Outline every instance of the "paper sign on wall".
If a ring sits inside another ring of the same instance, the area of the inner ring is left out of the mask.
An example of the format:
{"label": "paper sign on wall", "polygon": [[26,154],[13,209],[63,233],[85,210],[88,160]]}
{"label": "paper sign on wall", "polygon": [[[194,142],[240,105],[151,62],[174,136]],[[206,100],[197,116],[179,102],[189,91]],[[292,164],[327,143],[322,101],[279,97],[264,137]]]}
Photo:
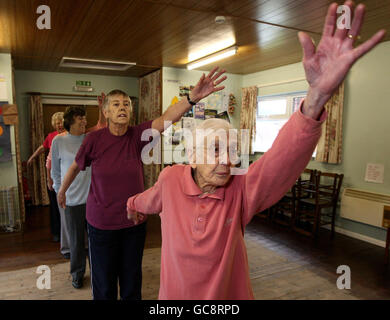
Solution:
{"label": "paper sign on wall", "polygon": [[5,76],[0,75],[0,100],[3,101],[7,101],[8,99],[7,83],[4,77]]}
{"label": "paper sign on wall", "polygon": [[366,167],[365,181],[369,182],[380,183],[384,183],[384,166],[385,165],[381,164],[368,163]]}

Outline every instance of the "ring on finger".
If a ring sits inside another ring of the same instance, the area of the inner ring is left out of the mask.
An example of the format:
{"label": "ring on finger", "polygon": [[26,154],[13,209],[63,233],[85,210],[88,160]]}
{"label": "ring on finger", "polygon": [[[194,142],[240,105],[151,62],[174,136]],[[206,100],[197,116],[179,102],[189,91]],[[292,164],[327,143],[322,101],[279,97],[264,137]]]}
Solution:
{"label": "ring on finger", "polygon": [[356,40],[360,40],[361,39],[360,35],[357,35],[355,36],[351,34],[348,34],[348,38],[354,41]]}

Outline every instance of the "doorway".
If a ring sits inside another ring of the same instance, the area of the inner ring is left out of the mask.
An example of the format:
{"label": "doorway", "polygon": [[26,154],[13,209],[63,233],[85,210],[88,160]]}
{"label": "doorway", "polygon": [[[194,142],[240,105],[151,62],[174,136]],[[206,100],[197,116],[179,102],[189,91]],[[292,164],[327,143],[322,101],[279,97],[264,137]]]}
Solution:
{"label": "doorway", "polygon": [[[65,109],[70,105],[58,104],[43,104],[43,110],[44,132],[44,137],[47,137],[48,134],[54,130],[51,123],[51,118],[54,113],[59,112],[65,112]],[[86,111],[87,125],[87,129],[96,125],[98,121],[99,115],[99,110],[98,105],[76,105],[72,104],[72,106],[76,106],[85,107]]]}

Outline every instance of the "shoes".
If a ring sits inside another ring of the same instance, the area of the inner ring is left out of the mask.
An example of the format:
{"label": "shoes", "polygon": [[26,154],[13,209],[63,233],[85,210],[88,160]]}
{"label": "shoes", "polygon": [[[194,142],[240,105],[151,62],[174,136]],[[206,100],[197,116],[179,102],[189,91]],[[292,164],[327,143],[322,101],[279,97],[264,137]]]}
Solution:
{"label": "shoes", "polygon": [[70,258],[70,253],[67,253],[63,254],[63,256],[64,258],[69,260]]}
{"label": "shoes", "polygon": [[52,241],[55,242],[59,242],[60,241],[60,237],[58,235],[54,235]]}
{"label": "shoes", "polygon": [[72,286],[77,289],[79,289],[83,287],[83,278],[79,279],[76,279],[72,280]]}

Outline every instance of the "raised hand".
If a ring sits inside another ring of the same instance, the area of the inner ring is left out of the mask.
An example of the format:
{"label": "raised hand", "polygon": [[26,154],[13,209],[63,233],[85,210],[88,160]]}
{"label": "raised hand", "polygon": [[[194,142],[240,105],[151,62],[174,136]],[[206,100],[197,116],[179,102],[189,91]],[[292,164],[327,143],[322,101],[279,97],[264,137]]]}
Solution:
{"label": "raised hand", "polygon": [[86,134],[87,133],[98,130],[107,126],[107,121],[103,113],[103,106],[106,95],[102,92],[100,96],[97,97],[98,103],[99,114],[98,121],[95,126],[92,127],[86,130]]}
{"label": "raised hand", "polygon": [[311,39],[306,33],[302,32],[298,34],[301,45],[303,49],[303,65],[305,70],[306,78],[309,84],[309,88],[303,111],[303,112],[316,119],[322,112],[322,108],[345,78],[352,65],[361,57],[377,45],[383,38],[385,34],[385,30],[380,30],[368,40],[355,48],[353,45],[360,32],[364,20],[365,8],[364,4],[359,4],[353,13],[353,1],[346,1],[344,4],[350,7],[353,14],[351,29],[336,29],[337,11],[338,4],[334,3],[329,6],[321,39],[317,49]]}
{"label": "raised hand", "polygon": [[105,97],[106,97],[104,93],[102,92],[100,96],[97,97],[99,108],[100,109],[102,108],[104,101]]}
{"label": "raised hand", "polygon": [[227,71],[223,70],[218,71],[219,67],[214,67],[206,77],[204,73],[194,88],[190,91],[190,99],[195,102],[197,102],[204,98],[213,93],[224,89],[224,86],[217,86],[227,78],[227,76],[219,77]]}

